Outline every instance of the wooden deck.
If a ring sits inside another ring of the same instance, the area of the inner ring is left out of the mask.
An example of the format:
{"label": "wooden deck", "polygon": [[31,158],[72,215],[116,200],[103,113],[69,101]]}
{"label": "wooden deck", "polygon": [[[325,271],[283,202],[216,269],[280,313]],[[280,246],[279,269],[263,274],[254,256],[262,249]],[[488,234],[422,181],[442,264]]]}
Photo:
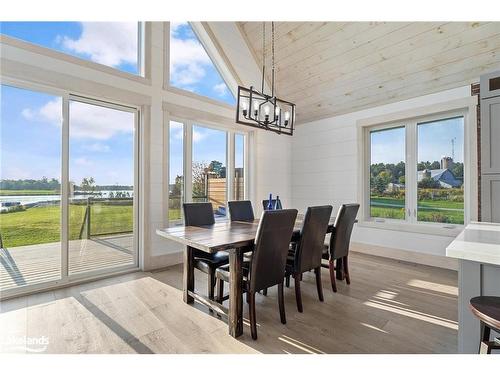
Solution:
{"label": "wooden deck", "polygon": [[[48,243],[46,244],[15,247],[15,248],[0,249],[0,290],[5,290],[16,287],[60,279],[61,270],[61,243]],[[133,248],[133,237],[130,233],[97,237],[87,240],[75,240],[69,242],[69,274],[82,273],[93,270],[125,265],[134,263]]]}

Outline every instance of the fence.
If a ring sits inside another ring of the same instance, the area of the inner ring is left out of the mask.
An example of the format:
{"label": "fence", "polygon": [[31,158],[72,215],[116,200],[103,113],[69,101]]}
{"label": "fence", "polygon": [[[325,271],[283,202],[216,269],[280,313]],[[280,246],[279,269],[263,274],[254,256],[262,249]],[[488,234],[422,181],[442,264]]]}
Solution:
{"label": "fence", "polygon": [[85,205],[85,209],[79,233],[79,239],[85,238],[89,239],[94,236],[99,236],[115,234],[129,233],[133,232],[133,198],[96,198],[90,197],[84,200],[76,200],[72,201],[71,205]]}

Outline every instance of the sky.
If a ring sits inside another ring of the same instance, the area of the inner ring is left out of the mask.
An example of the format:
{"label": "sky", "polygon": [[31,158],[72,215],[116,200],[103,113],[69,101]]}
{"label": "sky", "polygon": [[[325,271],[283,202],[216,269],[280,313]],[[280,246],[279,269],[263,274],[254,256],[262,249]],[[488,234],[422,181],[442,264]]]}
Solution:
{"label": "sky", "polygon": [[[61,158],[61,98],[37,92],[1,85],[1,179],[38,179],[44,176],[60,180]],[[133,117],[130,113],[79,103],[70,103],[70,179],[79,185],[83,177],[94,177],[97,184],[108,185],[117,184],[130,186],[133,182]],[[137,58],[138,23],[60,22],[0,22],[0,32],[7,35],[134,74],[139,74]],[[172,23],[171,42],[170,81],[174,86],[232,104],[236,102],[189,25],[185,23]],[[218,131],[209,131],[199,126],[193,133],[194,150],[198,159],[203,161],[220,160],[225,163],[225,137],[217,136]],[[172,159],[173,165],[181,165],[178,169],[171,167],[173,172],[182,174],[182,132],[179,150]]]}
{"label": "sky", "polygon": [[[451,140],[455,138],[455,162],[463,162],[464,154],[463,150],[464,142],[464,132],[463,117],[431,122],[418,124],[418,161],[440,161],[443,156],[452,156],[452,149]],[[404,127],[400,127],[371,133],[371,164],[384,163],[397,163],[405,160],[405,132]]]}

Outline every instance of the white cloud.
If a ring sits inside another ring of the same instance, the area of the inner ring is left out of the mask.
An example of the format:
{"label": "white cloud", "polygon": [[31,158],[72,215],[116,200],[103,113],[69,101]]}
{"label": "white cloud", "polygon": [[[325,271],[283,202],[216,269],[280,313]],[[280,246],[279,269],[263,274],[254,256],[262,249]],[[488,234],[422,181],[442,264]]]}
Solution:
{"label": "white cloud", "polygon": [[80,157],[75,159],[75,164],[79,166],[91,166],[93,163],[91,161],[84,157]]}
{"label": "white cloud", "polygon": [[82,147],[84,150],[92,152],[98,152],[105,153],[110,151],[111,150],[110,146],[102,143],[96,142],[96,143],[84,145]]}
{"label": "white cloud", "polygon": [[180,26],[186,25],[186,23],[171,23],[170,56],[170,64],[171,80],[174,85],[184,86],[198,82],[204,78],[206,74],[205,66],[211,64],[211,61],[205,50],[198,40],[194,39],[180,39],[178,31]]}
{"label": "white cloud", "polygon": [[[70,134],[71,138],[84,138],[100,140],[107,140],[118,134],[129,134],[133,133],[134,121],[134,117],[133,113],[125,112],[78,102],[70,102]],[[62,121],[62,112],[61,99],[58,98],[48,102],[38,109],[27,108],[22,111],[22,115],[27,119],[40,121],[61,127]]]}
{"label": "white cloud", "polygon": [[199,132],[195,130],[193,130],[192,138],[194,143],[200,142],[201,141],[207,137],[207,134],[205,133]]}
{"label": "white cloud", "polygon": [[64,48],[77,53],[88,55],[92,61],[111,66],[118,66],[124,63],[128,63],[133,64],[137,63],[138,31],[136,22],[82,22],[82,32],[79,38],[75,39],[65,36],[58,38]]}
{"label": "white cloud", "polygon": [[225,83],[222,82],[213,86],[213,90],[216,94],[220,96],[224,96],[227,92],[227,87]]}

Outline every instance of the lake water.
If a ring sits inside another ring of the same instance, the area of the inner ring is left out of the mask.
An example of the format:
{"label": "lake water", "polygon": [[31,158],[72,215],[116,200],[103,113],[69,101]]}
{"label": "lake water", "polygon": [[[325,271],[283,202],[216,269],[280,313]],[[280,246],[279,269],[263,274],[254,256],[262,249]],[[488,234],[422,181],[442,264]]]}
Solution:
{"label": "lake water", "polygon": [[[9,195],[5,196],[0,196],[0,203],[3,207],[5,202],[18,202],[22,205],[31,204],[40,202],[57,201],[61,199],[61,195],[14,195],[10,196]],[[84,194],[75,195],[71,198],[76,199],[85,199],[89,197],[104,198],[108,198],[111,192],[115,195],[118,191],[101,191],[102,195],[101,196]],[[123,193],[129,193],[131,198],[133,195],[133,191],[120,191]]]}

